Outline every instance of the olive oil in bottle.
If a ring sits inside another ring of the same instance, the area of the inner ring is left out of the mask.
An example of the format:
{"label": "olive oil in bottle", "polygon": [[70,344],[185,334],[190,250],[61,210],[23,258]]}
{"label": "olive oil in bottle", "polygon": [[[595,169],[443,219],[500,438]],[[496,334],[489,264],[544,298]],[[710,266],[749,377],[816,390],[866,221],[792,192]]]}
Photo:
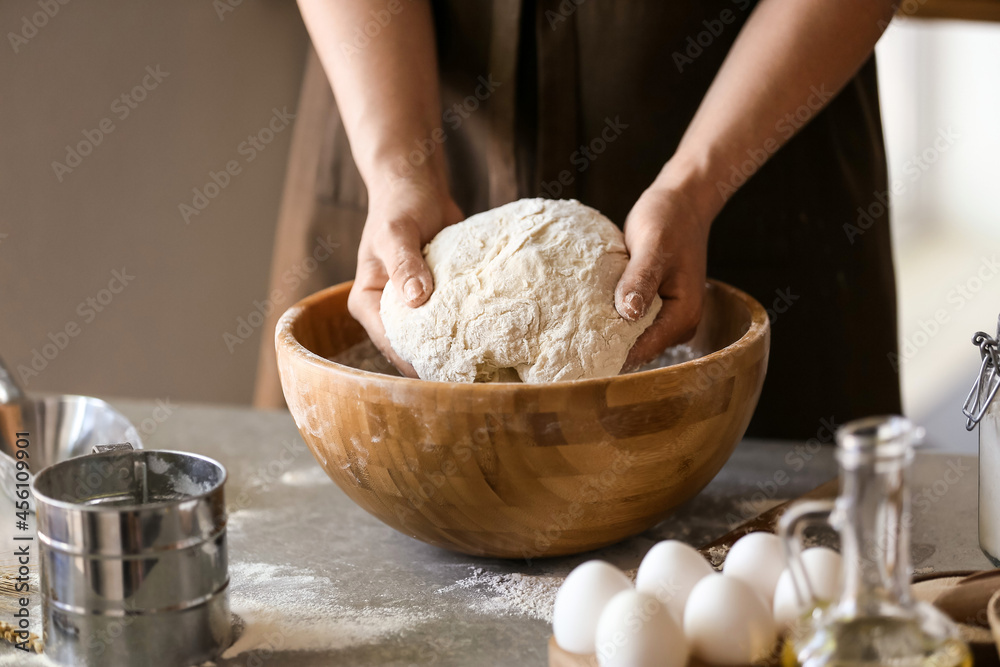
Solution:
{"label": "olive oil in bottle", "polygon": [[789,557],[789,566],[800,600],[811,599],[809,582],[799,557],[803,527],[821,520],[828,522],[840,533],[843,564],[841,597],[837,602],[816,608],[792,626],[783,649],[782,664],[788,667],[969,667],[972,663],[969,647],[960,639],[956,625],[933,606],[913,599],[910,590],[910,517],[909,475],[915,443],[921,432],[903,417],[877,417],[850,422],[837,431],[841,487],[837,501],[825,508],[819,503],[803,503],[792,508],[781,520],[781,530]]}

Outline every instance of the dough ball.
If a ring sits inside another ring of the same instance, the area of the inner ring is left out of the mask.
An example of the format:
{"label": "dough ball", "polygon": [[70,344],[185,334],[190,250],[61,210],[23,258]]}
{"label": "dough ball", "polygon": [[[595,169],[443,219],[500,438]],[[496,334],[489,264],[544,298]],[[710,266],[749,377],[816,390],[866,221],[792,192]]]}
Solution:
{"label": "dough ball", "polygon": [[623,233],[597,211],[574,200],[521,199],[443,229],[423,250],[436,284],[428,302],[414,309],[405,305],[390,282],[383,292],[380,314],[391,346],[425,380],[462,382],[517,381],[536,383],[618,375],[635,340],[652,322],[662,304],[659,296],[643,320],[631,323],[620,316],[614,306],[614,290],[627,262]]}

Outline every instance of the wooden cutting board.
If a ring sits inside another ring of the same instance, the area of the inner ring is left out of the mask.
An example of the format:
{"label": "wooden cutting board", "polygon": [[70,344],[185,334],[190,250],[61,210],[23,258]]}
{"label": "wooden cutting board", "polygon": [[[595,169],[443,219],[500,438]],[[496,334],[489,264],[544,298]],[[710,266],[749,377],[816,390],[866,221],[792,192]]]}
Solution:
{"label": "wooden cutting board", "polygon": [[754,532],[767,532],[776,533],[780,518],[790,505],[807,500],[830,500],[836,498],[839,488],[839,479],[835,478],[821,485],[801,496],[784,502],[743,523],[733,530],[714,541],[698,549],[716,569],[720,569],[732,545],[745,535]]}
{"label": "wooden cutting board", "polygon": [[[597,660],[595,655],[585,655],[573,654],[561,649],[555,641],[554,637],[550,637],[548,647],[549,667],[599,667]],[[780,663],[776,656],[772,659],[754,664],[766,667],[777,667]],[[712,667],[709,665],[693,657],[687,663],[688,667]]]}

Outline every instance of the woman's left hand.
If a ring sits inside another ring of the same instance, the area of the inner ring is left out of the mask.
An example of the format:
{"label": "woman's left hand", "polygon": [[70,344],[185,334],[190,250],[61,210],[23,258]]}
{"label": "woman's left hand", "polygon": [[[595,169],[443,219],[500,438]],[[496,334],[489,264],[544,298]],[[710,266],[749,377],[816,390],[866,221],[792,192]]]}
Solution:
{"label": "woman's left hand", "polygon": [[706,278],[706,257],[710,223],[701,220],[689,198],[679,189],[654,182],[640,197],[628,215],[624,226],[625,242],[631,257],[615,291],[615,304],[620,316],[631,321],[639,320],[647,313],[657,292],[663,300],[663,305],[654,321],[636,342],[626,361],[625,368],[632,369],[652,360],[668,347],[685,342],[693,336],[701,318]]}

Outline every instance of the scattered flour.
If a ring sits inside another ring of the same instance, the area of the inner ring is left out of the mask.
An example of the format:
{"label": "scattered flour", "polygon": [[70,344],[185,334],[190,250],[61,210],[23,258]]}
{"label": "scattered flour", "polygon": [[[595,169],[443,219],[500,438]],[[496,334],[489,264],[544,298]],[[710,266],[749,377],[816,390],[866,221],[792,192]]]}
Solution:
{"label": "scattered flour", "polygon": [[317,465],[313,465],[308,468],[288,471],[282,474],[280,478],[281,483],[290,486],[318,486],[332,484],[330,479],[322,468]]}
{"label": "scattered flour", "polygon": [[365,337],[362,341],[343,351],[339,354],[329,358],[329,360],[355,369],[399,377],[403,377],[399,372],[378,349],[370,339]]}
{"label": "scattered flour", "polygon": [[[224,660],[241,656],[266,661],[274,652],[335,650],[377,642],[414,629],[439,617],[432,604],[421,610],[409,605],[367,605],[363,607],[345,604],[334,581],[307,569],[259,562],[231,562],[229,568],[231,580],[231,609],[238,617],[235,643],[220,656]],[[473,598],[469,611],[490,616],[525,616],[550,623],[556,593],[564,580],[564,576],[511,573],[492,573],[476,566],[467,577],[437,590],[437,595],[460,591]],[[28,654],[0,645],[0,667],[55,667],[44,655]],[[253,520],[254,509],[230,514],[230,520]]]}
{"label": "scattered flour", "polygon": [[477,612],[492,615],[522,615],[548,622],[552,621],[552,611],[556,594],[565,577],[557,576],[539,576],[516,573],[504,574],[486,572],[483,568],[472,568],[471,576],[461,580],[452,585],[439,589],[436,593],[445,593],[459,589],[476,589],[482,593],[482,599],[473,604],[472,609]]}
{"label": "scattered flour", "polygon": [[146,457],[146,463],[150,471],[158,475],[167,475],[172,489],[178,495],[192,497],[202,495],[212,490],[215,485],[210,481],[196,481],[188,474],[180,470],[178,466],[156,455]]}
{"label": "scattered flour", "polygon": [[[399,377],[402,376],[381,353],[369,339],[365,339],[335,356],[329,358],[329,360],[355,369]],[[672,366],[705,356],[706,352],[695,348],[688,344],[681,344],[667,349],[657,357],[638,368],[627,372],[637,372]]]}
{"label": "scattered flour", "polygon": [[274,512],[264,509],[249,508],[232,511],[227,511],[227,531],[231,534],[237,533],[242,534],[247,533],[246,528],[261,525],[267,525],[262,522],[273,520]]}
{"label": "scattered flour", "polygon": [[736,515],[747,521],[786,502],[786,499],[773,498],[771,499],[762,499],[760,493],[756,493],[749,498],[743,498],[736,501],[735,508]]}
{"label": "scattered flour", "polygon": [[705,352],[697,350],[687,344],[682,344],[673,347],[669,347],[657,357],[631,372],[637,372],[672,366],[699,358],[705,356]]}
{"label": "scattered flour", "polygon": [[[495,616],[520,615],[551,623],[555,597],[566,576],[552,575],[530,575],[518,573],[492,573],[478,567],[473,567],[469,576],[451,585],[437,590],[438,595],[462,589],[480,593],[480,598],[471,605],[471,610],[478,613]],[[635,568],[623,571],[631,581],[635,581],[637,571]]]}
{"label": "scattered flour", "polygon": [[369,606],[359,608],[338,602],[337,585],[328,578],[299,568],[261,563],[230,563],[230,574],[232,583],[231,610],[243,620],[242,632],[231,647],[222,655],[224,659],[256,652],[261,658],[277,651],[316,650],[333,650],[376,642],[383,638],[411,629],[433,618],[432,614],[398,606]]}
{"label": "scattered flour", "polygon": [[[433,613],[390,604],[381,606],[369,604],[363,608],[345,604],[338,597],[336,584],[328,578],[300,568],[256,562],[231,562],[229,568],[231,583],[230,601],[232,612],[238,616],[235,643],[221,655],[222,660],[248,655],[247,664],[266,663],[273,653],[282,651],[333,650],[373,643],[416,627],[435,618]],[[27,654],[0,642],[0,667],[56,667],[45,655]],[[246,510],[232,515],[249,515],[252,511]],[[201,667],[210,667],[210,662]]]}
{"label": "scattered flour", "polygon": [[726,545],[708,547],[706,554],[707,559],[714,569],[721,570],[729,551],[730,547]]}
{"label": "scattered flour", "polygon": [[44,654],[28,653],[14,648],[11,644],[4,643],[0,645],[0,667],[58,667],[58,665],[47,658]]}

